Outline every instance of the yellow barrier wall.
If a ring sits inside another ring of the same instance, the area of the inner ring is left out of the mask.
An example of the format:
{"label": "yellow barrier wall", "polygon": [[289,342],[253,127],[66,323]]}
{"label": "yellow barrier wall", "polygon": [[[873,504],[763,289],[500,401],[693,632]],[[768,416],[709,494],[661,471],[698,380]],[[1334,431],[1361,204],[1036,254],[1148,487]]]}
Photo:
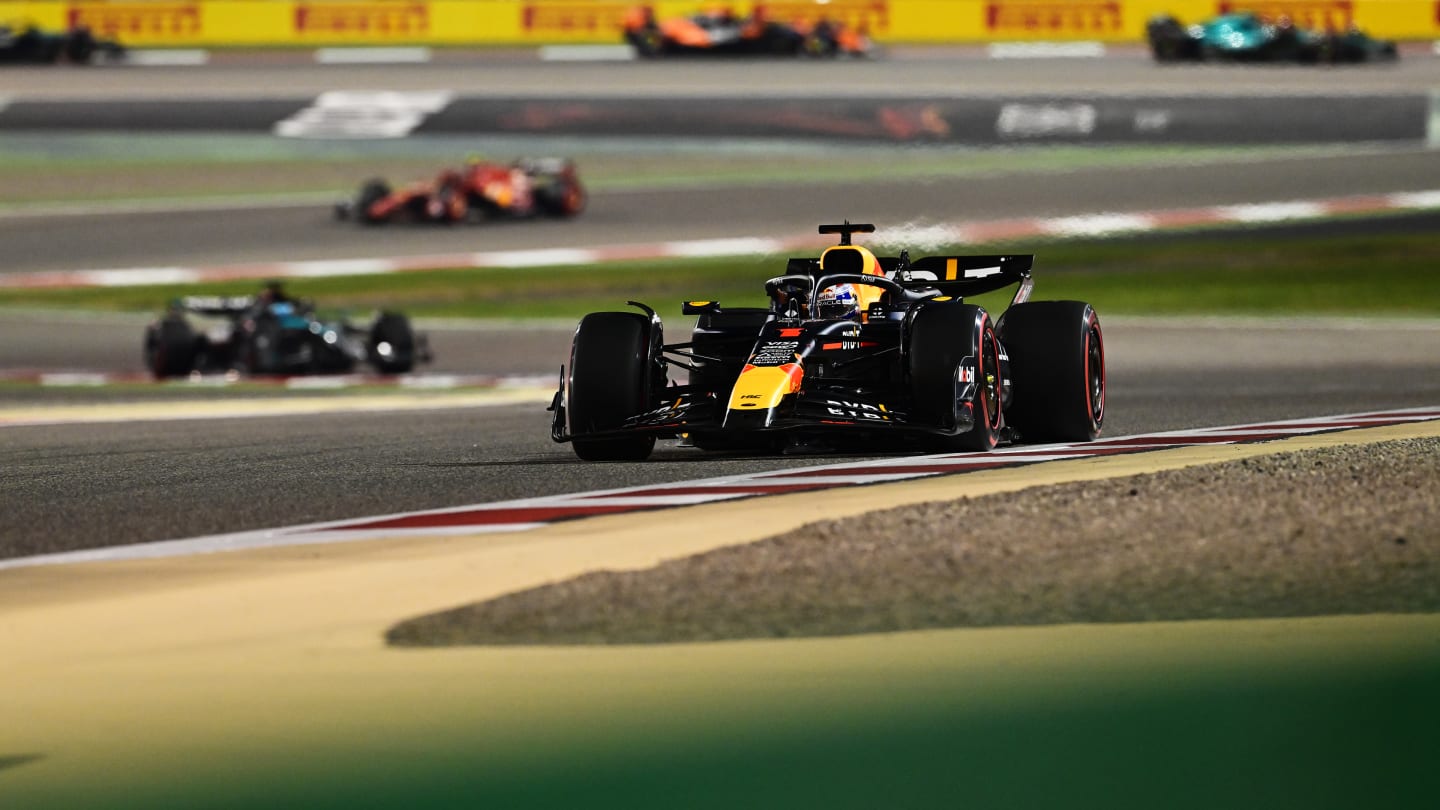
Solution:
{"label": "yellow barrier wall", "polygon": [[[619,0],[0,0],[0,21],[30,20],[52,29],[83,23],[132,47],[379,45],[505,45],[555,43],[617,43],[623,16],[635,3]],[[1286,14],[1303,26],[1342,28],[1353,22],[1378,37],[1401,39],[1440,39],[1440,0],[831,0],[823,5],[812,0],[749,0],[728,4],[742,15],[761,5],[772,19],[827,16],[866,28],[877,41],[887,43],[933,43],[1092,40],[1129,43],[1142,39],[1147,18],[1168,12],[1188,23],[1227,11],[1251,9],[1270,15]],[[718,3],[699,0],[652,0],[648,3],[660,17],[683,15]]]}

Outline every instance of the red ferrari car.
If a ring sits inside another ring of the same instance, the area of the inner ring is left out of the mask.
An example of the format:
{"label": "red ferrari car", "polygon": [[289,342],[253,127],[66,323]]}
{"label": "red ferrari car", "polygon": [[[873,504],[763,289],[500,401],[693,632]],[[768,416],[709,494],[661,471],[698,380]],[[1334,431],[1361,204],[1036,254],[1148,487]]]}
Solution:
{"label": "red ferrari car", "polygon": [[827,18],[795,20],[787,23],[768,19],[760,6],[749,16],[743,17],[726,8],[705,11],[684,17],[658,20],[649,6],[633,8],[627,15],[624,26],[624,38],[640,56],[648,58],[670,55],[864,56],[871,51],[871,43],[865,34]]}
{"label": "red ferrari car", "polygon": [[429,222],[451,224],[499,218],[572,217],[584,211],[587,196],[573,161],[561,158],[519,159],[509,164],[472,159],[462,170],[447,169],[431,181],[422,181],[394,190],[384,179],[373,179],[364,183],[354,199],[336,204],[336,218],[370,224],[380,224],[395,221]]}

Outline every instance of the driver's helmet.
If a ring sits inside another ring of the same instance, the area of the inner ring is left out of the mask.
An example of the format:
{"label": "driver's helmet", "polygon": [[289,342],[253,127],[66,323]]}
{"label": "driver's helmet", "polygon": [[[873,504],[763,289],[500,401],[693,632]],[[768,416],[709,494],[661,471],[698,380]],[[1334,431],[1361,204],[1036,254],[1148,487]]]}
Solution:
{"label": "driver's helmet", "polygon": [[858,317],[860,310],[859,298],[854,284],[847,283],[830,286],[820,292],[817,302],[817,317],[824,319],[853,319]]}

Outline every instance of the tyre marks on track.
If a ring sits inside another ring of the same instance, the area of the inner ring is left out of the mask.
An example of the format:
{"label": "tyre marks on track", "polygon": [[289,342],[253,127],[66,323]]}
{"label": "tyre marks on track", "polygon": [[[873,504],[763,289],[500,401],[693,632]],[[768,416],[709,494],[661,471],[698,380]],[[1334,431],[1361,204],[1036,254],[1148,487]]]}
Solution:
{"label": "tyre marks on track", "polygon": [[1256,443],[1308,434],[1440,420],[1440,406],[1136,435],[1086,443],[1012,447],[989,453],[953,453],[851,461],[814,467],[498,502],[221,535],[0,560],[0,569],[84,562],[161,558],[273,547],[326,544],[358,540],[525,531],[565,520],[687,506],[730,500],[960,474],[989,469],[1201,445]]}

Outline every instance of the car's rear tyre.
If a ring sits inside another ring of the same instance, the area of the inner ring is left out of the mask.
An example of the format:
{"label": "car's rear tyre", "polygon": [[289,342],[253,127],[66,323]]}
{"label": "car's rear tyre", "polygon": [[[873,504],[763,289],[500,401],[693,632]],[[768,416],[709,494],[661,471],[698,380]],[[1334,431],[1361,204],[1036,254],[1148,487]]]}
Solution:
{"label": "car's rear tyre", "polygon": [[368,349],[373,363],[379,372],[385,374],[403,374],[414,370],[416,343],[414,331],[407,317],[402,314],[383,311],[376,319],[370,330]]}
{"label": "car's rear tyre", "polygon": [[1024,441],[1091,441],[1102,431],[1105,410],[1106,378],[1103,336],[1097,314],[1089,304],[1077,301],[1026,302],[1010,308],[999,323],[999,336],[1009,355],[1013,398],[1006,418]]}
{"label": "car's rear tyre", "polygon": [[1183,43],[1187,35],[1184,26],[1174,16],[1157,16],[1147,22],[1147,37],[1154,59],[1158,62],[1169,62],[1178,61],[1182,55]]}
{"label": "car's rear tyre", "polygon": [[155,377],[161,379],[187,375],[194,368],[197,352],[197,339],[194,330],[184,318],[167,318],[147,327],[144,345],[144,359],[147,367]]}
{"label": "car's rear tyre", "polygon": [[64,48],[66,58],[76,64],[89,64],[97,50],[97,41],[88,29],[78,28],[71,31]]}
{"label": "car's rear tyre", "polygon": [[591,438],[587,434],[619,429],[627,418],[643,413],[650,406],[654,381],[649,318],[636,313],[603,312],[589,314],[583,318],[575,335],[572,349],[566,409],[574,450],[579,458],[589,461],[638,461],[648,458],[656,441],[653,435],[643,434]]}
{"label": "car's rear tyre", "polygon": [[354,216],[357,221],[370,225],[381,224],[387,221],[387,217],[372,216],[371,210],[374,205],[391,194],[391,188],[388,183],[381,179],[372,179],[363,184],[356,197],[354,205]]}
{"label": "car's rear tyre", "polygon": [[578,182],[563,180],[536,189],[535,202],[541,212],[549,216],[560,218],[575,217],[584,211],[588,202],[588,196],[583,186]]}
{"label": "car's rear tyre", "polygon": [[910,323],[906,359],[913,401],[911,420],[948,429],[962,427],[968,409],[973,424],[965,431],[952,436],[936,438],[935,443],[942,450],[990,451],[998,444],[1003,424],[1000,345],[988,314],[982,307],[965,304],[932,304],[923,306]]}

